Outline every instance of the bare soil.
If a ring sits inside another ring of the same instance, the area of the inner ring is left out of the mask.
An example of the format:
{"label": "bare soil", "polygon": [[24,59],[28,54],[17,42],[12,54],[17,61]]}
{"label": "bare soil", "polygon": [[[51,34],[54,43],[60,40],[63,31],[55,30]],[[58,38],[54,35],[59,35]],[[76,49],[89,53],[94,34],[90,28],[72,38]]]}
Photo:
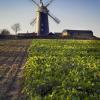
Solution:
{"label": "bare soil", "polygon": [[25,100],[25,99],[21,92],[22,86],[23,72],[24,66],[27,56],[27,50],[30,44],[31,40],[25,39],[27,40],[21,39],[23,40],[0,40],[0,100],[23,100],[21,99]]}

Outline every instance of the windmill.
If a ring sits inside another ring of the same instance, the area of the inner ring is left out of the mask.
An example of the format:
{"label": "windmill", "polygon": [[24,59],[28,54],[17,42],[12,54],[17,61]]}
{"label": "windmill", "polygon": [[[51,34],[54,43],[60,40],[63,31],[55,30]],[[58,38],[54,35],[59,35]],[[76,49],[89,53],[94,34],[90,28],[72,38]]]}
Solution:
{"label": "windmill", "polygon": [[60,20],[54,16],[54,15],[49,12],[48,7],[54,0],[50,0],[45,6],[42,0],[39,1],[39,5],[35,0],[31,0],[37,7],[38,8],[36,12],[36,17],[34,19],[30,24],[31,25],[35,24],[36,26],[36,32],[38,35],[39,36],[47,36],[49,33],[49,25],[48,16],[51,17],[58,25],[60,22]]}

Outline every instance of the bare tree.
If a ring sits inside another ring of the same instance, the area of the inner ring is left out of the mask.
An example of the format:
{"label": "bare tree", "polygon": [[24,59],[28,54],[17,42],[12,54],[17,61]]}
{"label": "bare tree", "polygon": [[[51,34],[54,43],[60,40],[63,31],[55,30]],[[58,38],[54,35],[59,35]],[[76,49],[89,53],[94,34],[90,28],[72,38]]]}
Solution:
{"label": "bare tree", "polygon": [[15,24],[11,27],[12,29],[15,33],[16,35],[17,33],[17,32],[21,30],[20,25],[21,24],[17,23]]}

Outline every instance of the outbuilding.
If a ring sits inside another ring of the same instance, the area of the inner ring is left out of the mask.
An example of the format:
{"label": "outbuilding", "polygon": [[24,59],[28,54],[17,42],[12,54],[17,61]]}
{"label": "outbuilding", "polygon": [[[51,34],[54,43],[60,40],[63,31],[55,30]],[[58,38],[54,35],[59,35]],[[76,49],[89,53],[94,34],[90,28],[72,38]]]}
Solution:
{"label": "outbuilding", "polygon": [[71,38],[84,39],[92,39],[93,37],[93,32],[90,30],[65,30],[67,29],[63,30],[62,35],[63,36],[70,37]]}

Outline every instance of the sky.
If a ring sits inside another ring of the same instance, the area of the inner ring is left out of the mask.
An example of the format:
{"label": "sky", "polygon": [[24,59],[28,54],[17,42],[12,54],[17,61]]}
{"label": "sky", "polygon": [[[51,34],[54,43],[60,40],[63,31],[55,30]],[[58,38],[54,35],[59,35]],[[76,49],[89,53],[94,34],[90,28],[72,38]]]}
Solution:
{"label": "sky", "polygon": [[[61,32],[65,29],[88,30],[92,30],[95,36],[96,36],[100,37],[100,0],[54,0],[48,8],[50,10],[50,14],[51,13],[61,20],[60,24],[56,24],[50,17],[49,20],[50,32]],[[9,30],[10,30],[11,33],[14,34],[13,30],[11,28],[12,25],[16,23],[20,23],[21,27],[21,31],[18,32],[31,32],[35,31],[35,24],[34,26],[30,26],[30,22],[35,18],[36,14],[36,7],[31,0],[0,0],[0,30],[5,29],[5,28]],[[45,5],[47,2],[51,0],[43,0]],[[34,0],[37,2],[39,2],[39,0]]]}

